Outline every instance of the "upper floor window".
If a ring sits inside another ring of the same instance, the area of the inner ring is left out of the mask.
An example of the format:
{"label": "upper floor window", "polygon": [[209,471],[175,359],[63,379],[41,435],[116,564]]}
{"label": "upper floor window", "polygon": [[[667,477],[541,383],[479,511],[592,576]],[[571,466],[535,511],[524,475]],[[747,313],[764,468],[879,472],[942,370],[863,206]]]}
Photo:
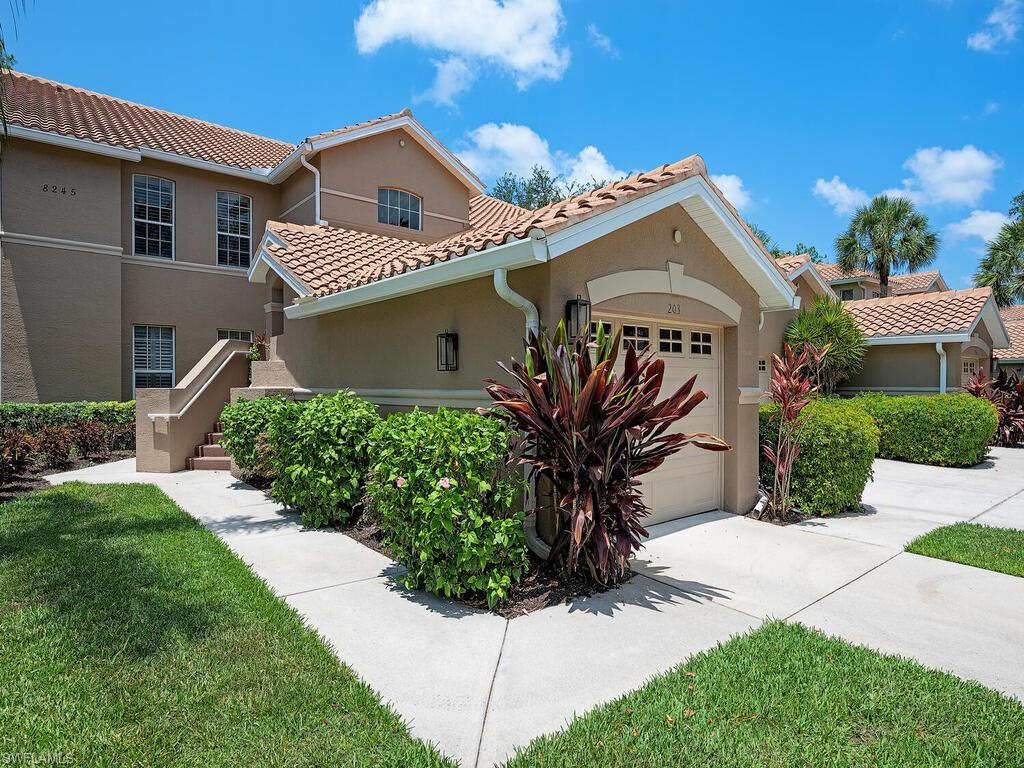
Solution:
{"label": "upper floor window", "polygon": [[378,223],[387,224],[417,230],[421,229],[421,199],[417,196],[402,190],[390,188],[378,188]]}
{"label": "upper floor window", "polygon": [[852,300],[854,299],[854,289],[842,289],[840,294],[840,298],[845,301]]}
{"label": "upper floor window", "polygon": [[174,259],[174,181],[146,175],[133,175],[133,251],[134,255]]}
{"label": "upper floor window", "polygon": [[251,198],[234,192],[217,191],[217,264],[225,266],[248,268],[250,264],[251,242]]}

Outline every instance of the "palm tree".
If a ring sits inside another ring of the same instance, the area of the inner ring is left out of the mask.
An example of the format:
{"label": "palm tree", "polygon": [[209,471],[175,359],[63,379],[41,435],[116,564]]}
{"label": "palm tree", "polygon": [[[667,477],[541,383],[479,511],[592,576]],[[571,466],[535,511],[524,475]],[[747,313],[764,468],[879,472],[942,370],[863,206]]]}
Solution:
{"label": "palm tree", "polygon": [[790,321],[785,333],[785,340],[800,353],[809,346],[819,350],[827,348],[827,352],[813,372],[817,379],[816,383],[824,394],[833,394],[838,383],[855,375],[862,367],[866,350],[864,337],[854,318],[846,309],[843,301],[820,295],[813,305],[804,308]]}
{"label": "palm tree", "polygon": [[979,287],[991,287],[997,304],[1001,307],[1024,301],[1024,219],[1018,219],[1004,225],[994,240],[989,243],[987,255],[981,260],[975,276],[975,285]]}
{"label": "palm tree", "polygon": [[929,264],[935,259],[940,242],[938,234],[930,228],[927,217],[917,211],[912,203],[904,198],[878,195],[867,205],[858,209],[845,232],[836,239],[839,266],[846,272],[862,269],[878,273],[881,296],[887,296],[890,275],[901,270],[915,271]]}

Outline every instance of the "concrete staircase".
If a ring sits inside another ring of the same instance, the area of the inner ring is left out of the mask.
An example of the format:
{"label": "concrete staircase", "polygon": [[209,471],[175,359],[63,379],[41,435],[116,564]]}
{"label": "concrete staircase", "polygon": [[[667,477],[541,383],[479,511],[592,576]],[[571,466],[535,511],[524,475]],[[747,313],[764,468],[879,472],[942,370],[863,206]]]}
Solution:
{"label": "concrete staircase", "polygon": [[220,443],[223,434],[221,422],[216,422],[214,426],[214,431],[206,433],[205,442],[195,447],[195,455],[187,460],[189,470],[231,470],[231,458]]}

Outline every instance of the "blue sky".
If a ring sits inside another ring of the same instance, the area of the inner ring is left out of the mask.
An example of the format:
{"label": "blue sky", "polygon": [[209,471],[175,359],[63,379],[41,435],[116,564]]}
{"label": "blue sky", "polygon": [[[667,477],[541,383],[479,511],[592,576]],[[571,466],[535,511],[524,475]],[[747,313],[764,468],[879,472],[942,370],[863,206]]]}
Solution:
{"label": "blue sky", "polygon": [[1024,188],[1024,0],[816,0],[812,2],[600,2],[596,0],[388,0],[352,3],[63,3],[34,0],[14,26],[8,11],[3,21],[8,43],[23,71],[289,141],[410,106],[424,123],[489,181],[505,169],[521,170],[538,161],[569,177],[626,173],[700,153],[741,212],[787,248],[802,240],[829,254],[854,205],[883,190],[897,190],[915,200],[944,238],[938,265],[953,288],[968,285],[985,240],[995,232],[1012,196]]}

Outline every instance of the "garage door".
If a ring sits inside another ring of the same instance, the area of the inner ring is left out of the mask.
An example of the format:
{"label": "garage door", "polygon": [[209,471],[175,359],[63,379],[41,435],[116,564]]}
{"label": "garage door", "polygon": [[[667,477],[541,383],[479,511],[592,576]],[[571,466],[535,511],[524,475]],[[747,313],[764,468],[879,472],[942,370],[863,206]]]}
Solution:
{"label": "garage door", "polygon": [[[720,435],[722,430],[720,372],[721,368],[720,329],[637,319],[601,319],[607,333],[622,329],[622,345],[632,344],[640,351],[652,345],[656,355],[665,361],[665,375],[662,390],[662,399],[679,387],[693,375],[697,376],[696,386],[709,396],[677,425],[686,433],[703,432]],[[722,453],[686,446],[663,463],[661,467],[643,477],[641,487],[651,513],[644,524],[662,522],[719,508],[721,504],[722,472]]]}

